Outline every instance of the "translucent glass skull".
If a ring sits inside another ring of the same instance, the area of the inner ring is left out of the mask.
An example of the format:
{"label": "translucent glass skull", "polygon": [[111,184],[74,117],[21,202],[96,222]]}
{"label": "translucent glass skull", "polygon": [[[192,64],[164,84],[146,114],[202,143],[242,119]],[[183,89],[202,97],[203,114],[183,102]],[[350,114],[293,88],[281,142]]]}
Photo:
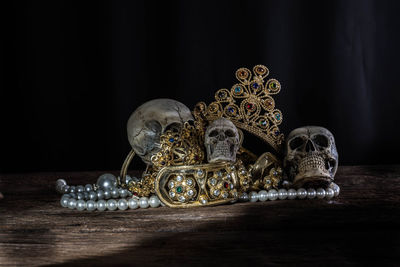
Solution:
{"label": "translucent glass skull", "polygon": [[191,120],[193,121],[193,117],[188,107],[178,101],[170,99],[155,99],[145,103],[140,106],[133,112],[128,121],[127,126],[128,139],[135,153],[147,164],[151,164],[151,157],[160,150],[160,135],[167,130],[180,131],[184,123]]}

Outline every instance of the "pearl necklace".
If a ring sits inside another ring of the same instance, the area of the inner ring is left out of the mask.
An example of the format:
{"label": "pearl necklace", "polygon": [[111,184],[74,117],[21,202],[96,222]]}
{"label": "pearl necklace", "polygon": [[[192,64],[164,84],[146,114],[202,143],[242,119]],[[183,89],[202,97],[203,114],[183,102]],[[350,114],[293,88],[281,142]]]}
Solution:
{"label": "pearl necklace", "polygon": [[156,208],[163,205],[157,196],[153,194],[150,198],[132,196],[132,193],[125,189],[117,186],[112,188],[112,186],[107,189],[103,190],[99,188],[96,191],[96,187],[89,184],[86,185],[68,186],[65,180],[59,179],[56,183],[56,190],[61,193],[64,193],[60,201],[61,206],[64,207],[81,211],[85,210],[92,211],[96,210],[100,211],[111,210],[121,210],[143,208],[151,207]]}
{"label": "pearl necklace", "polygon": [[[111,210],[109,211],[132,209],[164,206],[157,196],[153,195],[148,198],[134,196],[127,189],[117,186],[116,178],[111,174],[104,174],[99,177],[96,185],[86,184],[87,185],[68,186],[66,181],[62,179],[57,180],[56,185],[56,189],[59,193],[63,193],[60,202],[60,206],[81,211],[85,210],[92,211],[96,210],[100,211]],[[316,198],[321,199],[325,198],[330,199],[339,195],[340,191],[340,187],[332,182],[332,185],[326,189],[320,188],[317,189],[311,188],[306,189],[302,188],[297,189],[282,189],[276,190],[274,189],[257,191],[252,191],[249,193],[242,193],[239,197],[239,201],[246,202],[263,202],[267,200],[273,201],[278,199],[281,200],[287,199],[292,200],[297,198],[302,199],[308,198],[311,199]],[[127,180],[136,179],[127,175]]]}
{"label": "pearl necklace", "polygon": [[332,186],[325,189],[321,188],[316,189],[312,188],[308,188],[307,190],[303,188],[295,189],[278,189],[280,190],[271,189],[268,191],[264,190],[258,191],[260,192],[253,191],[249,193],[243,193],[239,198],[240,201],[247,202],[245,201],[255,202],[259,201],[263,202],[267,200],[273,201],[278,199],[282,200],[287,199],[292,200],[297,198],[299,199],[303,199],[307,198],[311,199],[316,198],[321,199],[325,198],[330,199],[339,195],[340,191],[340,187],[336,184],[332,184]]}

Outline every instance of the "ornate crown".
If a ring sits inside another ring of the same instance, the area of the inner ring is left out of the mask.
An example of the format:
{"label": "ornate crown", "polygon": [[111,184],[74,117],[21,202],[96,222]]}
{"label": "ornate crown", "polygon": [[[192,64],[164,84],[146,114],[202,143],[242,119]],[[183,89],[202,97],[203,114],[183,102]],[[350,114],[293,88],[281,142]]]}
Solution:
{"label": "ornate crown", "polygon": [[203,102],[199,102],[195,107],[194,114],[196,118],[201,118],[210,121],[223,117],[230,119],[237,127],[247,131],[257,136],[267,143],[278,152],[284,139],[284,135],[280,132],[278,127],[281,123],[283,118],[281,111],[275,108],[275,102],[272,96],[280,92],[281,86],[279,82],[275,79],[270,79],[264,82],[264,79],[268,76],[269,72],[268,68],[262,65],[256,65],[253,69],[253,74],[248,68],[241,68],[236,71],[236,77],[239,83],[233,85],[231,89],[220,89],[215,94],[215,101],[208,106]]}

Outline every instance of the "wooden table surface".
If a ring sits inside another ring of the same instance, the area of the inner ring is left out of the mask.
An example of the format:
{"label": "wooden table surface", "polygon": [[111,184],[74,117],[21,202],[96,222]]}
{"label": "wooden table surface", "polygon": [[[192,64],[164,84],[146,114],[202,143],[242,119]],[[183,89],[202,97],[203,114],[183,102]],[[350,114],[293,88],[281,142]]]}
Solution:
{"label": "wooden table surface", "polygon": [[52,264],[73,265],[192,266],[217,266],[310,265],[366,264],[400,266],[400,165],[394,166],[347,166],[339,168],[335,181],[341,186],[341,195],[333,200],[282,200],[252,203],[239,203],[214,207],[207,207],[183,210],[164,207],[122,211],[94,212],[80,212],[61,207],[59,203],[60,196],[54,191],[54,183],[59,178],[66,178],[69,184],[93,183],[101,172],[17,174],[0,175],[0,190],[5,197],[0,202],[0,266],[25,265],[31,266]]}

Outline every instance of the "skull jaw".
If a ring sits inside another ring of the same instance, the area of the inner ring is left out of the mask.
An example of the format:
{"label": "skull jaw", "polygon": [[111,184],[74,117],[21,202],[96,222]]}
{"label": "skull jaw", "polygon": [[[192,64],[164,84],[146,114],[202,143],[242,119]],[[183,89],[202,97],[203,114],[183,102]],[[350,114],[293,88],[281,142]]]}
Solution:
{"label": "skull jaw", "polygon": [[215,146],[208,144],[207,148],[208,154],[208,161],[209,163],[222,162],[222,161],[227,162],[236,162],[236,153],[235,146],[230,144],[224,143],[219,143]]}
{"label": "skull jaw", "polygon": [[325,169],[318,168],[316,169],[309,170],[306,172],[300,173],[296,175],[293,182],[293,186],[297,188],[304,187],[323,187],[327,186],[333,182],[333,180],[331,176]]}
{"label": "skull jaw", "polygon": [[236,158],[234,157],[228,157],[224,155],[220,155],[216,156],[213,156],[212,159],[209,160],[209,163],[224,162],[235,162],[236,160]]}

